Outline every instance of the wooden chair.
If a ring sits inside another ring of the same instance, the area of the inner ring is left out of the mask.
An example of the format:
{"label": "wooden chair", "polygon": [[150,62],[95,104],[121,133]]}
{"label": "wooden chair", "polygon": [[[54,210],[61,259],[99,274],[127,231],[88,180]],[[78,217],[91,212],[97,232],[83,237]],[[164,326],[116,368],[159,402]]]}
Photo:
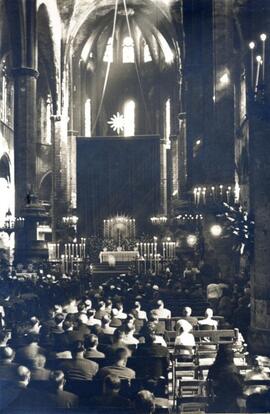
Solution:
{"label": "wooden chair", "polygon": [[75,380],[67,380],[66,384],[65,385],[64,390],[75,394],[79,397],[83,399],[85,398],[89,398],[93,396],[101,395],[102,391],[102,387],[104,381],[95,379],[91,381]]}
{"label": "wooden chair", "polygon": [[168,361],[166,357],[146,357],[137,356],[128,358],[127,366],[132,369],[136,372],[136,378],[158,378],[163,377],[167,379],[168,377]]}
{"label": "wooden chair", "polygon": [[194,414],[196,414],[205,413],[209,404],[209,398],[207,397],[199,397],[195,396],[197,397],[181,397],[177,399],[177,413]]}
{"label": "wooden chair", "polygon": [[183,360],[183,355],[177,354],[173,354],[171,355],[172,363],[172,388],[174,405],[174,407],[176,402],[177,390],[179,381],[181,381],[187,379],[193,380],[197,378],[198,378],[198,369],[197,367],[195,355],[194,356],[193,360],[192,360],[188,362]]}

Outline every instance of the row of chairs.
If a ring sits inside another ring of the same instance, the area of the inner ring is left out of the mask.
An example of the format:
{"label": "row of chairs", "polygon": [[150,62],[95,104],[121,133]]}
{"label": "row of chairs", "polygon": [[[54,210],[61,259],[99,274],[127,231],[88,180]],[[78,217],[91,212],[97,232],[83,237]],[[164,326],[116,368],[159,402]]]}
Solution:
{"label": "row of chairs", "polygon": [[[175,330],[177,321],[181,319],[186,320],[187,320],[187,318],[183,316],[176,316],[166,319],[160,318],[158,324],[159,333],[163,334],[164,331],[173,331]],[[145,320],[138,319],[137,321],[136,319],[136,333],[138,334],[145,324]],[[222,316],[216,316],[212,318],[220,323],[224,321],[224,317]],[[203,316],[195,316],[195,317],[198,321],[203,319],[205,317]],[[202,327],[199,328],[202,329]]]}
{"label": "row of chairs", "polygon": [[[230,344],[237,340],[240,331],[236,328],[237,329],[204,330],[204,329],[200,330],[196,330],[192,331],[193,334],[197,342],[205,342],[207,337],[207,345],[226,344]],[[164,337],[167,344],[168,348],[173,348],[175,340],[177,334],[176,331],[167,331],[167,329],[164,333]]]}

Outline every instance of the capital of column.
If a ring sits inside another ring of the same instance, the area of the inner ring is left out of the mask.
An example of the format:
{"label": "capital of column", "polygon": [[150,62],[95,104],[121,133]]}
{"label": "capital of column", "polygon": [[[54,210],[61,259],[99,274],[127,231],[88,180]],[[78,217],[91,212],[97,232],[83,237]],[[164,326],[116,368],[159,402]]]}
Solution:
{"label": "capital of column", "polygon": [[59,114],[54,114],[56,115],[51,115],[50,119],[52,120],[50,121],[56,122],[60,122],[62,118],[63,117]]}
{"label": "capital of column", "polygon": [[33,77],[37,79],[39,77],[39,73],[36,69],[29,67],[16,67],[11,69],[11,72],[14,77],[25,76]]}

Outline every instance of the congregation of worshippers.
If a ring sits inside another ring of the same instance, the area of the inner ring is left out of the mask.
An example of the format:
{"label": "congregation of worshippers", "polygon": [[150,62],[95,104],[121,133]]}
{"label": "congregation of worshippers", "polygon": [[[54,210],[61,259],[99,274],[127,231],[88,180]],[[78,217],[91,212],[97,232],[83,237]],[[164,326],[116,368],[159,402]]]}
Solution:
{"label": "congregation of worshippers", "polygon": [[45,275],[41,272],[34,277],[20,279],[14,270],[12,275],[2,274],[0,311],[1,315],[0,348],[0,407],[2,413],[29,412],[58,412],[67,411],[102,413],[163,413],[184,412],[185,404],[195,404],[195,408],[211,412],[267,412],[269,405],[269,363],[268,358],[250,354],[246,341],[250,310],[250,291],[249,280],[243,275],[228,283],[219,278],[210,281],[206,272],[210,268],[203,261],[196,266],[187,261],[181,273],[173,265],[164,269],[159,276],[148,273],[119,275],[100,284],[94,283],[90,273],[83,278],[52,274]]}

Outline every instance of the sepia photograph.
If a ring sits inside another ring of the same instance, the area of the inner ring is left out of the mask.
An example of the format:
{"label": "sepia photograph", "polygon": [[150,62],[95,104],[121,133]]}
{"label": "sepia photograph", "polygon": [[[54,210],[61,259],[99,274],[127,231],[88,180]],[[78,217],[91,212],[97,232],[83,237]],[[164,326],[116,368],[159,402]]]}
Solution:
{"label": "sepia photograph", "polygon": [[0,0],[0,414],[145,414],[270,413],[270,0]]}

